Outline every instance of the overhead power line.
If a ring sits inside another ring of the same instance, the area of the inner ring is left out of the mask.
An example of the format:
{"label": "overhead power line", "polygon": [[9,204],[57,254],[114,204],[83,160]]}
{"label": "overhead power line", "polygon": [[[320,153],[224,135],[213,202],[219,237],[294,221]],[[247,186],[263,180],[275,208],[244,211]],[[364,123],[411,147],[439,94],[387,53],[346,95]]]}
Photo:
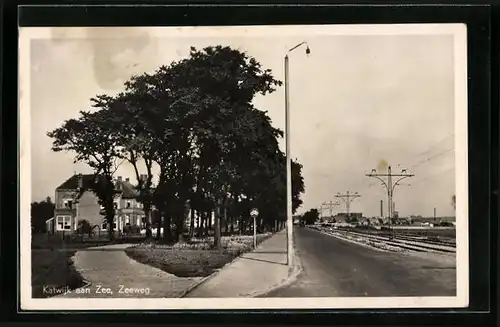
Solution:
{"label": "overhead power line", "polygon": [[448,140],[455,135],[454,132],[452,132],[444,138],[442,139],[438,142],[434,144],[426,150],[416,155],[416,157],[417,157],[428,154],[429,153],[433,151],[437,146],[443,144],[441,143],[445,143]]}
{"label": "overhead power line", "polygon": [[436,159],[449,153],[454,151],[454,148],[449,148],[432,156],[425,159],[409,167],[411,168],[415,168],[423,164]]}

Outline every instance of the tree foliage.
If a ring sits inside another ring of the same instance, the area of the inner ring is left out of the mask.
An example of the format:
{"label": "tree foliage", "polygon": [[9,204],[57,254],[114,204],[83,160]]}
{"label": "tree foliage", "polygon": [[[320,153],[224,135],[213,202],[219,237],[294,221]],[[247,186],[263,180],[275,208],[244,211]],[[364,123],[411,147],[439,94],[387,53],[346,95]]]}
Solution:
{"label": "tree foliage", "polygon": [[31,225],[34,233],[41,233],[46,232],[46,221],[54,216],[54,212],[55,206],[50,197],[47,197],[46,200],[38,202],[33,202],[31,205]]}
{"label": "tree foliage", "polygon": [[303,220],[305,224],[309,225],[313,224],[317,221],[319,220],[319,213],[318,209],[314,209],[316,208],[312,209],[311,209],[303,214],[302,219]]}
{"label": "tree foliage", "polygon": [[[71,119],[64,122],[62,126],[48,133],[53,140],[52,150],[56,152],[63,151],[72,151],[75,155],[75,162],[79,161],[84,162],[94,170],[95,177],[93,183],[89,187],[96,194],[100,205],[104,206],[106,220],[111,226],[115,215],[114,200],[116,192],[113,180],[113,176],[117,167],[117,161],[120,157],[122,146],[116,130],[116,126],[113,122],[115,118],[109,108],[110,104],[113,102],[113,98],[105,95],[100,95],[95,98],[91,99],[94,108],[101,109],[94,112],[81,111],[79,119]],[[113,230],[109,228],[109,233],[110,239],[114,237]]]}
{"label": "tree foliage", "polygon": [[[137,179],[137,190],[147,216],[154,205],[163,220],[165,241],[177,241],[185,232],[185,221],[189,214],[199,221],[198,235],[206,235],[211,228],[212,212],[216,215],[216,223],[232,229],[236,226],[243,232],[249,224],[249,210],[253,207],[259,208],[259,229],[269,229],[286,220],[286,157],[279,147],[279,138],[283,137],[283,132],[273,127],[267,112],[255,108],[252,101],[257,94],[264,95],[274,92],[281,84],[268,69],[263,69],[256,59],[229,47],[215,46],[198,50],[192,47],[188,57],[161,67],[154,72],[133,76],[126,82],[124,91],[113,97],[101,95],[93,99],[97,113],[82,112],[79,119],[69,121],[49,135],[54,138],[54,151],[69,150],[76,152],[75,160],[87,163],[101,177],[100,190],[104,205],[113,192],[108,186],[112,176],[112,164],[116,158],[128,161],[134,168]],[[293,212],[301,205],[300,195],[304,190],[302,167],[298,162],[292,161],[292,178]],[[158,181],[153,188],[153,163],[159,167]],[[139,161],[145,162],[146,178],[141,178]],[[191,220],[190,236],[195,232]],[[216,242],[220,228],[215,228]]]}

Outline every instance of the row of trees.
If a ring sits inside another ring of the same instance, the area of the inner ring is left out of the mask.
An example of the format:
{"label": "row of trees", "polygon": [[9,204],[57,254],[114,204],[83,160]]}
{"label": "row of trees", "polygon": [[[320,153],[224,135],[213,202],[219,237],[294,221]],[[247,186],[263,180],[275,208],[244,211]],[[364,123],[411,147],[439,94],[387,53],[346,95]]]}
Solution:
{"label": "row of trees", "polygon": [[[250,208],[257,207],[260,212],[259,227],[271,227],[286,219],[286,157],[277,144],[284,132],[273,127],[267,113],[254,107],[251,100],[258,94],[265,95],[274,92],[281,82],[277,80],[253,58],[244,53],[229,47],[216,46],[198,50],[192,47],[188,58],[161,67],[152,74],[136,75],[126,82],[124,91],[114,96],[101,94],[91,99],[93,110],[81,112],[78,118],[65,121],[62,126],[48,133],[53,140],[53,151],[74,151],[76,161],[84,162],[93,169],[96,177],[92,188],[104,209],[105,218],[110,225],[115,215],[113,177],[118,162],[126,161],[133,166],[137,179],[137,188],[146,216],[150,218],[152,205],[157,208],[162,218],[164,230],[163,236],[166,241],[177,241],[183,234],[185,221],[188,213],[197,218],[200,226],[207,226],[215,212],[215,235],[217,244],[222,222],[246,226]],[[300,194],[304,191],[301,164],[292,161],[292,191],[294,212],[301,204]],[[153,187],[153,165],[159,168],[158,183]],[[147,235],[151,235],[151,226],[148,222]],[[144,169],[146,178],[141,178]],[[195,231],[191,228],[191,237]]]}
{"label": "row of trees", "polygon": [[314,208],[309,210],[308,211],[301,215],[300,220],[303,223],[307,225],[311,225],[318,221],[320,217],[320,215],[318,209]]}
{"label": "row of trees", "polygon": [[34,233],[41,233],[46,232],[46,221],[54,216],[54,212],[55,206],[50,197],[48,197],[44,200],[39,202],[35,202],[31,203],[31,226]]}

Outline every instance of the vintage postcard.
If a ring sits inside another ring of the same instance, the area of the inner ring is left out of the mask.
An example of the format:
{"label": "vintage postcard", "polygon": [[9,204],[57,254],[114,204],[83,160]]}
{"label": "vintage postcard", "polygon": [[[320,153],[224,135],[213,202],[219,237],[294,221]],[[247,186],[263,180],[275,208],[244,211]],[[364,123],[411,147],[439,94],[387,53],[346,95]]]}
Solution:
{"label": "vintage postcard", "polygon": [[296,309],[466,307],[468,303],[467,62],[466,43],[467,27],[462,24],[402,24],[394,25],[307,25],[303,26],[20,28],[20,205],[19,240],[21,308],[25,310],[188,309]]}

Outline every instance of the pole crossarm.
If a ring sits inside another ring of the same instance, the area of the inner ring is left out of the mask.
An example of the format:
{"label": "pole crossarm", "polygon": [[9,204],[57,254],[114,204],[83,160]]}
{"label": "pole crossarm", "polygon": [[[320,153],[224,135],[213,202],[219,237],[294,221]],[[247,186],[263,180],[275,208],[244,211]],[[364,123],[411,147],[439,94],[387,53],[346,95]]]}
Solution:
{"label": "pole crossarm", "polygon": [[354,193],[350,193],[348,190],[347,192],[343,194],[339,193],[335,195],[336,198],[340,198],[341,199],[345,202],[347,214],[348,218],[350,218],[350,203],[356,198],[358,198],[362,196],[356,192]]}
{"label": "pole crossarm", "polygon": [[397,185],[402,185],[398,183],[407,178],[412,177],[415,175],[413,174],[409,174],[407,175],[406,175],[398,179],[394,184],[392,188],[392,192],[394,192],[394,190]]}
{"label": "pole crossarm", "polygon": [[[329,202],[325,202],[321,204],[321,212],[323,212],[323,209],[329,209],[330,217],[333,216],[333,208],[340,205],[340,202],[336,202],[330,201]],[[327,208],[322,208],[325,207]]]}
{"label": "pole crossarm", "polygon": [[387,188],[388,191],[389,189],[389,187],[385,181],[381,178],[378,176],[386,176],[386,175],[370,174],[366,174],[366,176],[371,177],[373,177],[381,181],[383,185]]}
{"label": "pole crossarm", "polygon": [[[381,181],[387,190],[388,200],[388,215],[391,232],[391,237],[393,232],[392,225],[392,220],[394,211],[393,204],[393,196],[395,188],[399,185],[402,180],[415,176],[416,175],[407,173],[405,169],[401,169],[401,173],[392,173],[391,166],[388,166],[387,173],[377,173],[375,169],[372,169],[372,173],[366,174],[366,176],[375,178]],[[398,178],[393,184],[392,178],[394,177]],[[387,177],[387,182],[381,178],[383,177]]]}

